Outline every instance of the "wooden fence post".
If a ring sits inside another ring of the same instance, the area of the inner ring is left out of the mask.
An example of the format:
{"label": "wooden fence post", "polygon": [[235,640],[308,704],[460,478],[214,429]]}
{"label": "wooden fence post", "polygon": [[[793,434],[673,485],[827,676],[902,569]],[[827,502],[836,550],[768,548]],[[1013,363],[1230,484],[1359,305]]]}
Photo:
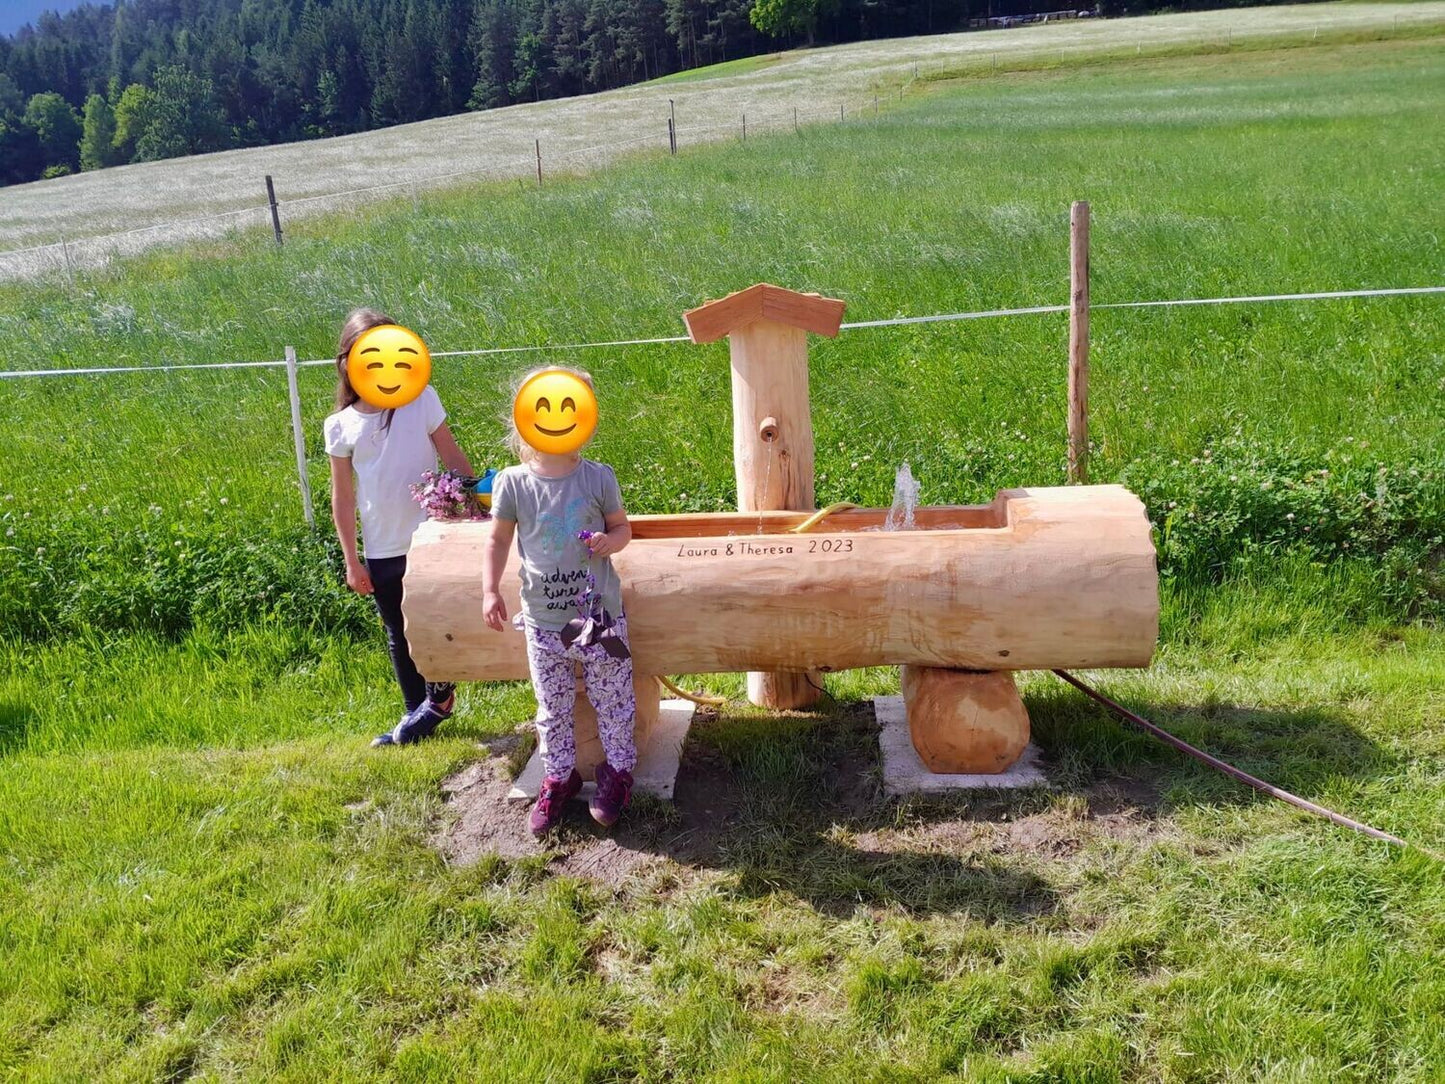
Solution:
{"label": "wooden fence post", "polygon": [[542,161],[540,151],[540,138],[534,140],[535,151],[536,155],[536,164],[537,182],[539,189],[543,184]]}
{"label": "wooden fence post", "polygon": [[1088,453],[1088,422],[1087,411],[1089,367],[1088,360],[1089,332],[1089,205],[1087,201],[1077,201],[1072,204],[1070,220],[1070,265],[1071,287],[1069,339],[1068,401],[1068,482],[1085,485],[1087,479]]}
{"label": "wooden fence post", "polygon": [[61,245],[67,272],[67,276],[70,286],[73,288],[75,284],[74,271],[74,267],[70,255],[66,238],[61,234]]}
{"label": "wooden fence post", "polygon": [[294,445],[304,518],[308,528],[314,528],[314,513],[307,469],[301,410],[297,377],[297,362],[295,349],[289,345],[285,349],[285,356]]}
{"label": "wooden fence post", "polygon": [[279,218],[279,211],[274,189],[272,175],[265,175],[265,181],[275,240],[278,246],[283,245],[282,230]]}
{"label": "wooden fence post", "polygon": [[675,125],[675,121],[669,117],[668,126],[668,131],[670,154],[675,156],[677,152],[677,146]]}

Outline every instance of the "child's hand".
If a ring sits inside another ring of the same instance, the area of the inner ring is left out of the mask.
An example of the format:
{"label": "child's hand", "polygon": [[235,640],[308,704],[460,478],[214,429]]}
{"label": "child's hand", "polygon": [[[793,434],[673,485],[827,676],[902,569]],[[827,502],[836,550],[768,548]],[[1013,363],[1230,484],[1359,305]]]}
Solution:
{"label": "child's hand", "polygon": [[498,592],[489,591],[484,593],[483,606],[483,617],[486,624],[495,631],[502,631],[507,615],[505,604]]}
{"label": "child's hand", "polygon": [[358,563],[347,565],[346,576],[346,581],[351,590],[361,595],[369,595],[373,593],[373,585],[369,574],[364,565]]}
{"label": "child's hand", "polygon": [[616,552],[619,548],[615,541],[605,532],[595,532],[585,541],[592,556],[597,557],[606,556]]}

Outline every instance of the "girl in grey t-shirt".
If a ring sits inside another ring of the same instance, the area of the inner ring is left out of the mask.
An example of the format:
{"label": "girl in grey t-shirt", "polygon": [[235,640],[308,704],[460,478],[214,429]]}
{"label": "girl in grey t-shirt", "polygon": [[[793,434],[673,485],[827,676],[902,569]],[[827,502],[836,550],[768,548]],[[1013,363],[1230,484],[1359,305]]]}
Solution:
{"label": "girl in grey t-shirt", "polygon": [[[592,817],[607,827],[616,822],[630,795],[637,756],[634,739],[635,709],[632,662],[626,649],[627,631],[618,578],[609,557],[626,546],[632,537],[615,472],[609,466],[581,457],[580,449],[562,454],[539,451],[517,433],[514,419],[514,444],[524,462],[501,472],[493,484],[491,540],[484,554],[484,620],[500,632],[508,616],[499,590],[501,573],[514,537],[520,559],[521,599],[530,671],[538,706],[536,722],[545,775],[539,798],[530,815],[531,831],[541,836],[560,820],[565,803],[579,792],[583,781],[577,771],[573,715],[576,691],[573,663],[582,662],[587,696],[595,708],[606,761],[596,769],[597,792],[591,803]],[[567,625],[583,611],[610,619],[614,636],[610,647],[602,641],[584,643],[568,634]],[[531,377],[554,371],[576,377],[578,397],[592,395],[591,376],[576,370],[547,369],[528,374],[521,395]],[[553,403],[542,399],[548,413],[563,410],[573,397]]]}

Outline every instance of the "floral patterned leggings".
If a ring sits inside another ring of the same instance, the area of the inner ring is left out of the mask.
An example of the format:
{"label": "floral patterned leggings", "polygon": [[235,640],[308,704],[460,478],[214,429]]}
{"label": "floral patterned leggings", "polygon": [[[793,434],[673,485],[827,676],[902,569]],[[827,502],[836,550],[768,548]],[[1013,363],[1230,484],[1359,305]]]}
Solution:
{"label": "floral patterned leggings", "polygon": [[[609,766],[630,772],[635,766],[637,757],[634,739],[635,707],[632,659],[613,659],[600,644],[564,647],[557,632],[526,625],[528,659],[538,706],[536,723],[546,776],[566,779],[575,767],[576,757],[573,714],[576,694],[574,660],[582,663],[587,697],[596,709],[600,739]],[[616,617],[616,628],[623,641],[627,642],[626,617]]]}

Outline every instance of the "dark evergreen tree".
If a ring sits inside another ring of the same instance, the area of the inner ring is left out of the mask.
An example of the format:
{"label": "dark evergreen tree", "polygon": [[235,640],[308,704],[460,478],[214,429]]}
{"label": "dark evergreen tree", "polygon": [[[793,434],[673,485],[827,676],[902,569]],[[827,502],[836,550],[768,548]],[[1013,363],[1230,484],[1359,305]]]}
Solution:
{"label": "dark evergreen tree", "polygon": [[[1059,0],[92,0],[64,15],[47,14],[12,36],[0,36],[0,174],[8,184],[80,165],[79,111],[93,117],[85,165],[339,134],[445,114],[607,89],[677,71],[814,40],[831,42],[959,29],[975,17],[1054,10]],[[104,149],[105,112],[95,95],[114,113],[115,133],[109,152]],[[1186,7],[1227,6],[1230,0],[1190,0]],[[1175,5],[1172,0],[1146,0],[1132,11]],[[43,106],[26,122],[26,105],[41,94]],[[1120,0],[1097,5],[1113,12]]]}

